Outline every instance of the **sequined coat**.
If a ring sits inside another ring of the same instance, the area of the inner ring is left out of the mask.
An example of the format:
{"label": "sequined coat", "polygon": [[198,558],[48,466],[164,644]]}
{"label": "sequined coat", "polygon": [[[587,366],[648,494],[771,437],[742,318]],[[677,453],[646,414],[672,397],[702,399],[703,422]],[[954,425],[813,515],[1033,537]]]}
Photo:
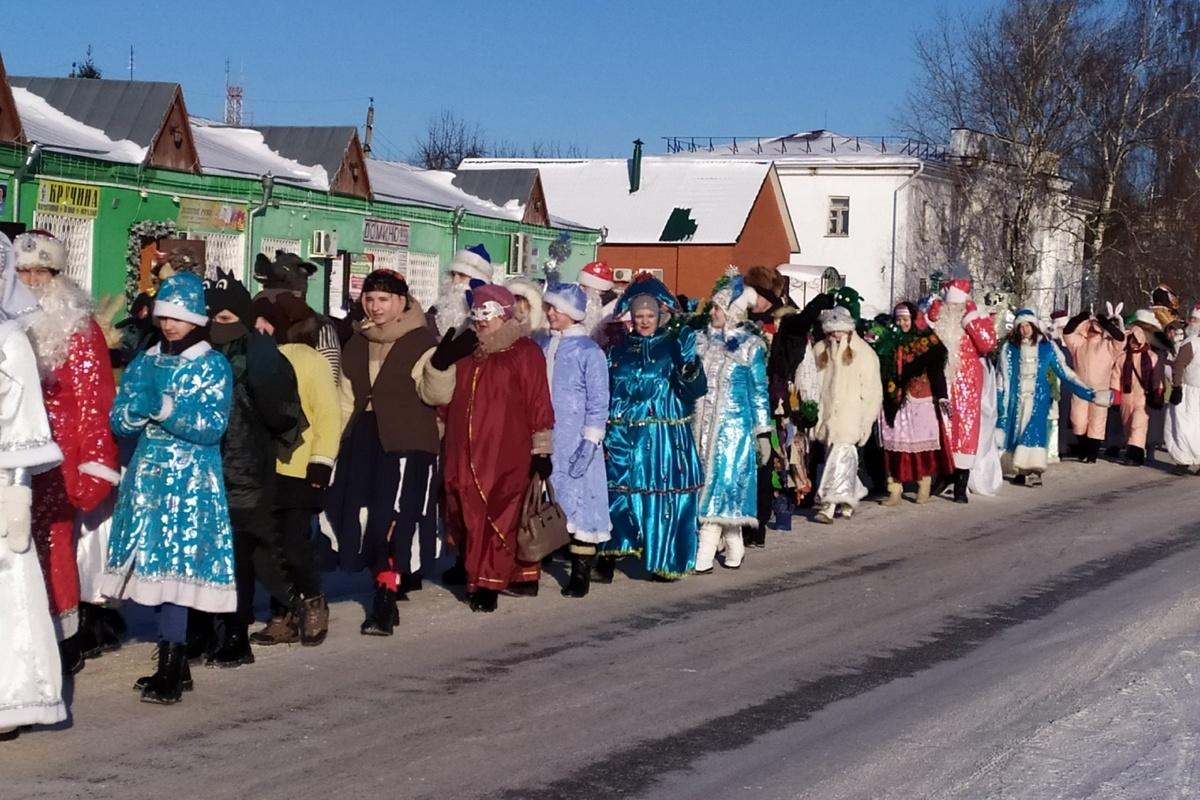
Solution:
{"label": "sequined coat", "polygon": [[570,476],[571,457],[585,440],[602,444],[609,413],[609,391],[607,365],[604,353],[583,325],[575,325],[561,333],[549,332],[537,337],[545,355],[555,422],[553,434],[554,455],[551,479],[559,503],[567,517],[568,531],[580,541],[599,543],[609,540],[612,527],[609,513],[604,448],[600,447],[580,478]]}
{"label": "sequined coat", "polygon": [[969,470],[974,463],[980,437],[981,395],[985,378],[985,368],[981,360],[995,349],[997,340],[994,324],[987,313],[977,308],[972,301],[964,305],[948,304],[937,301],[931,307],[929,314],[934,329],[948,350],[946,373],[952,413],[948,421],[947,434],[955,468]]}
{"label": "sequined coat", "polygon": [[[229,421],[233,384],[231,367],[226,359],[202,341],[176,356],[162,354],[157,345],[136,357],[124,374],[111,415],[112,428],[121,436],[139,436],[136,451],[122,479],[110,537],[102,589],[107,596],[130,599],[145,606],[173,603],[212,613],[236,610],[232,540],[219,447]],[[148,419],[145,414],[157,414],[159,419]]]}
{"label": "sequined coat", "polygon": [[754,331],[740,328],[727,335],[724,330],[709,329],[697,335],[697,346],[708,385],[708,392],[696,402],[695,435],[704,476],[704,487],[700,494],[698,515],[700,522],[733,525],[757,525],[757,435],[771,433],[767,365],[767,346]]}
{"label": "sequined coat", "polygon": [[42,391],[55,442],[60,446],[64,459],[59,467],[34,476],[33,536],[45,574],[47,589],[60,638],[70,637],[77,631],[80,581],[76,557],[75,525],[76,513],[91,511],[107,498],[119,480],[116,444],[109,426],[109,415],[115,392],[112,370],[105,338],[99,326],[88,317],[79,331],[70,337],[66,361],[48,373],[42,382]]}
{"label": "sequined coat", "polygon": [[609,350],[610,414],[606,439],[608,484],[613,535],[600,549],[602,555],[639,554],[647,571],[664,578],[678,578],[694,568],[697,544],[697,500],[704,481],[692,429],[694,402],[708,390],[703,367],[694,363],[697,357],[695,332],[685,327],[678,332],[660,332],[646,338],[633,332]]}
{"label": "sequined coat", "polygon": [[1088,386],[1068,367],[1062,352],[1052,341],[1042,338],[1034,345],[1005,342],[1000,353],[1000,375],[997,382],[997,429],[1003,432],[1002,458],[1007,471],[1041,471],[1048,463],[1049,411],[1054,400],[1050,376],[1055,375],[1072,394],[1088,402],[1105,401],[1110,396],[1106,389],[1098,399],[1096,389]]}

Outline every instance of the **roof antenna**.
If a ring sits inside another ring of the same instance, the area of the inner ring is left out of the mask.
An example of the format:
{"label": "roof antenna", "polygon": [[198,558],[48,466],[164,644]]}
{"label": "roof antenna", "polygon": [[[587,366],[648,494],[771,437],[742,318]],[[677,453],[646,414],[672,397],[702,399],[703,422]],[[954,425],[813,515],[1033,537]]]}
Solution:
{"label": "roof antenna", "polygon": [[371,144],[373,132],[374,108],[373,101],[373,97],[370,97],[366,120],[363,148],[364,154],[369,158],[372,151]]}
{"label": "roof antenna", "polygon": [[130,46],[129,69],[129,80],[132,81],[134,76],[134,46],[132,45]]}

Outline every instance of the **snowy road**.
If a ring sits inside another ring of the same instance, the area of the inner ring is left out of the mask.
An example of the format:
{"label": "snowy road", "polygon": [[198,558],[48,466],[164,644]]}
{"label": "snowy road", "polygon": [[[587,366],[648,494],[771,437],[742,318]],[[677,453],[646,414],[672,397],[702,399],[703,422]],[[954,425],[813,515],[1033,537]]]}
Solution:
{"label": "snowy road", "polygon": [[1044,489],[1007,488],[1000,500],[976,500],[964,509],[943,501],[891,510],[868,506],[851,522],[825,527],[798,520],[792,533],[774,537],[767,551],[751,551],[743,570],[665,585],[619,579],[582,602],[562,599],[548,576],[540,599],[504,599],[496,616],[472,614],[448,592],[433,586],[402,606],[402,626],[390,641],[360,637],[358,605],[347,600],[334,608],[334,633],[323,647],[260,649],[258,664],[231,672],[197,671],[197,690],[171,709],[139,704],[127,685],[148,666],[148,645],[135,645],[90,664],[75,685],[73,725],[64,731],[31,733],[0,747],[0,798],[203,796],[207,798],[612,798],[1191,798],[1197,794],[1196,738],[1200,730],[1200,586],[1200,481],[1146,469],[1068,464],[1054,468]]}

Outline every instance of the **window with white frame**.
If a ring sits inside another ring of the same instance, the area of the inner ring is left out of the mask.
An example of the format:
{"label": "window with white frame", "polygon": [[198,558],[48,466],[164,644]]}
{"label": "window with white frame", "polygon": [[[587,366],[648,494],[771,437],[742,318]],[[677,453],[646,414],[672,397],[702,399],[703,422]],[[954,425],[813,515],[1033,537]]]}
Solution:
{"label": "window with white frame", "polygon": [[365,247],[364,251],[373,257],[373,269],[390,269],[403,274],[407,274],[408,256],[408,251],[396,248],[378,247]]}
{"label": "window with white frame", "polygon": [[440,279],[439,257],[435,254],[408,252],[406,260],[406,281],[408,285],[410,294],[419,301],[424,308],[428,308],[436,303]]}
{"label": "window with white frame", "polygon": [[245,281],[244,235],[227,233],[191,231],[186,238],[205,241],[206,277],[215,279],[217,267],[230,271],[241,281]]}
{"label": "window with white frame", "polygon": [[259,253],[266,255],[270,258],[274,259],[277,251],[282,251],[300,256],[301,252],[301,240],[278,238],[264,237],[260,241]]}
{"label": "window with white frame", "polygon": [[850,197],[830,197],[827,231],[827,236],[849,236]]}
{"label": "window with white frame", "polygon": [[826,236],[850,236],[850,197],[831,197],[829,201],[829,222],[826,232]]}
{"label": "window with white frame", "polygon": [[47,231],[64,243],[67,256],[67,275],[84,290],[90,291],[92,284],[92,262],[94,219],[88,218],[38,212],[34,214],[33,228]]}

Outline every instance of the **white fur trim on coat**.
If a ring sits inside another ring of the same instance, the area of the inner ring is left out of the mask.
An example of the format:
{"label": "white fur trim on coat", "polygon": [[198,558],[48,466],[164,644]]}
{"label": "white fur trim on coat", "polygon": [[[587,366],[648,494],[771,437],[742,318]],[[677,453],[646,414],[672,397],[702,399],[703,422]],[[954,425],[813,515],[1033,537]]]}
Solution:
{"label": "white fur trim on coat", "polygon": [[120,484],[120,473],[114,469],[98,462],[90,461],[82,463],[79,467],[79,472],[108,482],[114,485]]}

